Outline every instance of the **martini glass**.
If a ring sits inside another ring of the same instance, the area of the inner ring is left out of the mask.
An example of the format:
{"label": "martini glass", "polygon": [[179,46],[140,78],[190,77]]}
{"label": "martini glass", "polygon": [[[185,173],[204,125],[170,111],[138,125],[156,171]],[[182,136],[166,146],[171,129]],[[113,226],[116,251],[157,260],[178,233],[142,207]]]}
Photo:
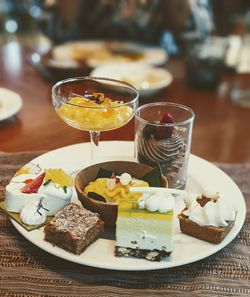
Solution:
{"label": "martini glass", "polygon": [[90,132],[91,152],[91,157],[92,161],[97,160],[100,135],[101,131],[107,131],[119,128],[123,126],[130,121],[133,117],[138,104],[138,100],[139,94],[138,90],[129,84],[121,81],[106,78],[86,77],[78,77],[74,78],[70,78],[57,82],[52,89],[52,101],[56,112],[62,120],[71,126],[77,129]]}

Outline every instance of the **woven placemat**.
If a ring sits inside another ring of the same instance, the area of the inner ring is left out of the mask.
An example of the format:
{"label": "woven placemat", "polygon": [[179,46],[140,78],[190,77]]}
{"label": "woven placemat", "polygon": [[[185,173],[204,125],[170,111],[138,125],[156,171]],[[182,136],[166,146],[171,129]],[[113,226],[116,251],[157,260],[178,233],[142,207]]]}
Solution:
{"label": "woven placemat", "polygon": [[[250,296],[250,282],[250,255],[249,251],[250,235],[249,223],[250,219],[248,206],[248,214],[244,226],[236,238],[226,247],[214,255],[200,261],[180,267],[151,271],[118,271],[99,269],[72,263],[49,254],[36,247],[20,235],[12,225],[6,215],[0,212],[0,296],[119,296],[183,296]],[[28,162],[43,152],[12,153],[0,153],[0,201],[4,201],[5,193],[5,187],[15,172]],[[250,202],[250,164],[237,164],[233,165],[225,164],[216,164],[223,170],[239,185],[247,202]]]}

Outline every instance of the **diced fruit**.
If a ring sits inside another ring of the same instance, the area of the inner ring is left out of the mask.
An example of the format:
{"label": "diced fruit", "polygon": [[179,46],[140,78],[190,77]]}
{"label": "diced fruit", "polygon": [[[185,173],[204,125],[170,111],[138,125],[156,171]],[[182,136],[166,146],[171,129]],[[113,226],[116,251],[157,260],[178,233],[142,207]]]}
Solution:
{"label": "diced fruit", "polygon": [[107,179],[107,186],[108,190],[112,191],[115,187],[116,183],[116,179],[114,178],[109,178],[111,179]]}
{"label": "diced fruit", "polygon": [[45,173],[42,173],[33,180],[32,180],[24,186],[21,190],[22,193],[30,194],[33,193],[37,193],[39,188],[40,188],[41,185],[45,176]]}
{"label": "diced fruit", "polygon": [[104,94],[100,93],[93,93],[96,95],[85,94],[85,97],[78,96],[70,98],[66,104],[61,105],[57,112],[66,122],[70,122],[70,124],[83,130],[100,131],[113,129],[118,128],[125,124],[133,115],[133,108],[130,106],[123,106],[123,101],[107,98],[104,97]]}
{"label": "diced fruit", "polygon": [[60,169],[46,169],[45,172],[45,182],[48,182],[46,181],[51,180],[51,182],[55,183],[63,187],[65,186],[68,187],[73,186],[73,182],[74,184],[72,177],[65,172],[64,170]]}
{"label": "diced fruit", "polygon": [[37,174],[41,172],[42,171],[39,165],[37,164],[32,163],[28,163],[25,167],[23,167],[16,172],[15,176],[17,176],[25,174]]}
{"label": "diced fruit", "polygon": [[24,167],[20,169],[16,172],[15,176],[18,176],[24,174],[29,174],[30,172],[30,168]]}
{"label": "diced fruit", "polygon": [[[172,133],[173,133],[174,127],[172,126],[158,126],[156,129],[155,138],[159,140],[171,137]],[[173,123],[173,119],[172,115],[168,113],[164,113],[160,121],[160,123],[168,123],[172,124]]]}
{"label": "diced fruit", "polygon": [[31,183],[34,179],[28,179],[24,180],[24,183],[27,184]]}

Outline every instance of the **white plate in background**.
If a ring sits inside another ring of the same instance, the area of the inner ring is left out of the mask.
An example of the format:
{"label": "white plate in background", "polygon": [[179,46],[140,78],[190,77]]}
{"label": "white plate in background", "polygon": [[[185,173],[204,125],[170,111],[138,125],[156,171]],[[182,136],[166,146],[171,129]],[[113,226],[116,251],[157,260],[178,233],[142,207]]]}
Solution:
{"label": "white plate in background", "polygon": [[6,120],[7,119],[16,114],[21,109],[22,105],[22,100],[20,95],[8,89],[4,88],[0,88],[0,121]]}
{"label": "white plate in background", "polygon": [[100,41],[79,41],[69,42],[56,46],[52,49],[50,61],[49,59],[48,65],[63,68],[80,68],[86,66],[93,68],[103,65],[114,63],[134,61],[139,61],[148,64],[157,66],[162,65],[168,60],[168,56],[165,50],[159,47],[154,47],[131,42],[109,41]]}
{"label": "white plate in background", "polygon": [[148,96],[156,94],[166,87],[170,85],[173,79],[172,75],[166,70],[162,68],[149,65],[143,63],[135,62],[129,63],[116,63],[100,66],[96,68],[92,71],[90,75],[96,77],[106,77],[121,80],[131,84],[132,85],[137,88],[142,96]]}
{"label": "white plate in background", "polygon": [[[133,271],[161,269],[179,266],[197,261],[205,258],[217,252],[229,244],[237,235],[241,229],[245,220],[246,210],[244,199],[240,190],[230,177],[214,165],[201,158],[191,155],[189,160],[188,177],[186,191],[199,193],[205,189],[214,189],[225,194],[231,202],[237,204],[237,214],[234,226],[220,244],[213,244],[181,233],[179,226],[178,219],[176,215],[179,210],[175,210],[174,221],[174,248],[171,256],[166,258],[159,262],[151,262],[144,259],[133,258],[115,257],[114,252],[115,240],[100,238],[89,246],[81,255],[76,255],[59,248],[44,240],[43,227],[29,232],[13,220],[11,221],[16,229],[29,241],[43,250],[60,258],[80,264],[107,269],[124,270],[135,270]],[[41,168],[55,168],[59,167],[63,168],[69,165],[75,170],[79,170],[89,165],[90,155],[90,143],[82,143],[54,150],[40,156],[30,162],[39,164]],[[100,143],[100,154],[103,158],[99,161],[118,160],[133,160],[134,143],[127,141],[108,141]],[[74,196],[73,201],[79,203],[78,199]]]}

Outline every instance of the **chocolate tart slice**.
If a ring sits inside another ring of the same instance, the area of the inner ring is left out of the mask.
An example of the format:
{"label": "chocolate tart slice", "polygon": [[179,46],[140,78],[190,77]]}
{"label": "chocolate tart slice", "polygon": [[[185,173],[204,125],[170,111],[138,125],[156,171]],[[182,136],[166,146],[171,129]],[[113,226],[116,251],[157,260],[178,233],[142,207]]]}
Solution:
{"label": "chocolate tart slice", "polygon": [[221,227],[207,226],[201,226],[196,223],[192,221],[185,215],[182,213],[187,209],[184,209],[178,216],[181,231],[186,234],[197,238],[203,240],[216,244],[220,243],[226,236],[232,228],[234,224],[234,221],[227,221],[228,225],[228,226],[224,227],[220,226]]}
{"label": "chocolate tart slice", "polygon": [[[186,234],[197,238],[202,240],[216,244],[220,243],[226,236],[232,228],[234,225],[234,221],[226,221],[228,225],[226,226],[202,226],[191,220],[189,218],[184,212],[188,209],[186,208],[182,210],[182,211],[178,216],[180,228],[182,232]],[[207,197],[202,195],[203,196],[201,196],[197,198],[197,202],[203,207],[210,201],[216,203],[216,200]]]}

